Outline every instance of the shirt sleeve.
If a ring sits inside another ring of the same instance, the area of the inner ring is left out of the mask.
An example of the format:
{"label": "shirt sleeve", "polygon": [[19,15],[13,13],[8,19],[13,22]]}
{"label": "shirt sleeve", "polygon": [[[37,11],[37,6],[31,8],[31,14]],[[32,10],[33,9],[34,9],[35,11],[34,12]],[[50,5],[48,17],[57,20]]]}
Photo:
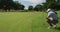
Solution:
{"label": "shirt sleeve", "polygon": [[48,13],[48,17],[52,16],[51,15],[51,13]]}

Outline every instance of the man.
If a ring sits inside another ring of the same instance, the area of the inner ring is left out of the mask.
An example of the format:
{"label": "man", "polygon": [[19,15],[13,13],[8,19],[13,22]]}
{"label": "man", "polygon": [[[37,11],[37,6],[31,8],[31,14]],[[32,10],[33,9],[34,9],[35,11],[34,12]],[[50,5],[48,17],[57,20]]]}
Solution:
{"label": "man", "polygon": [[49,25],[48,29],[51,28],[56,28],[57,25],[56,25],[58,22],[58,17],[55,11],[54,13],[54,10],[50,9],[49,9],[47,11],[48,15],[47,18],[46,16],[47,22]]}

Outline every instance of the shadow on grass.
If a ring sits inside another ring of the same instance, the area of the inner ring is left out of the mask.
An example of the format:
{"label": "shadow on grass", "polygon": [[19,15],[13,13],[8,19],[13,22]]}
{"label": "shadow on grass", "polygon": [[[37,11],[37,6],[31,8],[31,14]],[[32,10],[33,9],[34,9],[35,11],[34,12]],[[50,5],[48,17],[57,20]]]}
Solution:
{"label": "shadow on grass", "polygon": [[58,27],[55,29],[60,31],[60,27]]}

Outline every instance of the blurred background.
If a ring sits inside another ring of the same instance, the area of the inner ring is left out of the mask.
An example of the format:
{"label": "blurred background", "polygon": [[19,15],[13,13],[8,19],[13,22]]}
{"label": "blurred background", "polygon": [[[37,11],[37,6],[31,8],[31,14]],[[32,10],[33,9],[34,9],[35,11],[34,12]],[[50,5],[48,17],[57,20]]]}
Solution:
{"label": "blurred background", "polygon": [[12,10],[16,11],[14,10],[19,11],[44,11],[48,8],[51,8],[56,10],[60,10],[60,0],[0,0],[0,10],[2,11],[6,11],[4,12],[9,11],[14,11]]}

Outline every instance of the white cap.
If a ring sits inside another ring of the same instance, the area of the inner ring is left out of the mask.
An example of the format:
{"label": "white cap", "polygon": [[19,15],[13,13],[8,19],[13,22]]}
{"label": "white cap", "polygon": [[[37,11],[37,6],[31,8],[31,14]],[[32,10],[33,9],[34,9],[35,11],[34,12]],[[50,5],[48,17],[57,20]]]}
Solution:
{"label": "white cap", "polygon": [[47,11],[47,12],[51,11],[50,7]]}

